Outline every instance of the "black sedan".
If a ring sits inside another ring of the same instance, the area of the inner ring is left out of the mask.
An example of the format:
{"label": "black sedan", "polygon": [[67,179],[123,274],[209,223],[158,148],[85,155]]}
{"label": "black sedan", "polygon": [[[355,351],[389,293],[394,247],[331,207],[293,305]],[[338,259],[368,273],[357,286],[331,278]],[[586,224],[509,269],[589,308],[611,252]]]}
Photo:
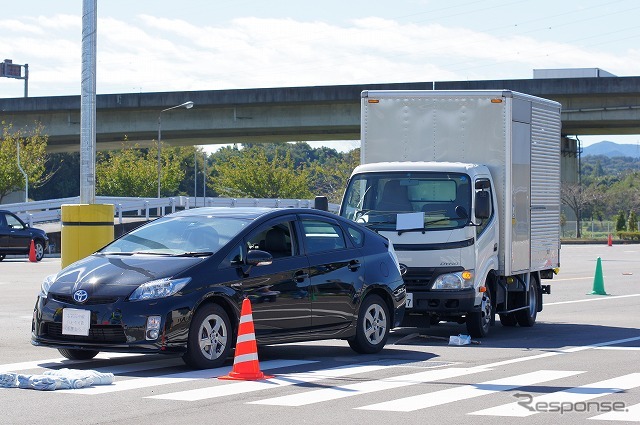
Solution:
{"label": "black sedan", "polygon": [[357,353],[376,353],[384,347],[391,327],[399,326],[404,312],[405,289],[392,243],[369,229],[330,213],[312,209],[218,208],[197,208],[174,213],[148,223],[128,233],[96,252],[44,280],[33,314],[32,344],[58,348],[62,355],[71,359],[90,359],[102,351],[146,353],[180,353],[187,364],[195,368],[210,368],[222,365],[234,347],[243,298],[250,298],[257,343],[264,344],[336,338],[345,339]]}
{"label": "black sedan", "polygon": [[45,251],[48,246],[49,239],[45,231],[31,227],[10,211],[0,210],[0,262],[9,254],[29,254],[32,240],[34,243],[34,249],[36,260],[40,261],[44,256]]}

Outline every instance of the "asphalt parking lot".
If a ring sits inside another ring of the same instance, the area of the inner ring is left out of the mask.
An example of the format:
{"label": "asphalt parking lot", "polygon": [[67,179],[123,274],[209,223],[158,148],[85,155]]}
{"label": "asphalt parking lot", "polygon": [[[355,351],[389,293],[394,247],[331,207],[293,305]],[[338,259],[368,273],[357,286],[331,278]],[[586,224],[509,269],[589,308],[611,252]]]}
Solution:
{"label": "asphalt parking lot", "polygon": [[[336,340],[259,347],[260,365],[274,379],[257,382],[231,382],[211,379],[229,372],[232,358],[224,368],[201,371],[188,370],[179,358],[159,355],[126,355],[104,352],[91,361],[66,361],[55,350],[30,345],[30,324],[35,299],[43,278],[60,270],[60,259],[48,257],[38,263],[30,263],[26,257],[6,258],[0,265],[0,371],[31,373],[67,368],[115,373],[115,384],[78,390],[46,392],[28,390],[0,389],[8,424],[27,424],[41,420],[43,409],[56,412],[56,422],[79,423],[135,422],[154,425],[160,416],[165,423],[209,420],[214,413],[218,421],[233,424],[253,423],[258,416],[264,424],[395,422],[414,421],[422,417],[441,423],[484,423],[488,420],[509,420],[518,416],[518,423],[547,425],[550,421],[581,425],[591,419],[624,422],[640,422],[640,374],[636,365],[640,348],[640,280],[639,245],[566,245],[561,250],[561,272],[551,281],[551,294],[545,296],[545,306],[533,328],[504,328],[498,323],[478,345],[452,346],[447,343],[449,336],[466,332],[463,325],[445,323],[429,328],[402,328],[392,331],[387,347],[377,355],[355,355],[344,341]],[[601,259],[603,284],[607,295],[592,295],[597,258]],[[564,403],[563,412],[549,410],[550,403]],[[619,411],[611,411],[614,402],[624,407]]]}

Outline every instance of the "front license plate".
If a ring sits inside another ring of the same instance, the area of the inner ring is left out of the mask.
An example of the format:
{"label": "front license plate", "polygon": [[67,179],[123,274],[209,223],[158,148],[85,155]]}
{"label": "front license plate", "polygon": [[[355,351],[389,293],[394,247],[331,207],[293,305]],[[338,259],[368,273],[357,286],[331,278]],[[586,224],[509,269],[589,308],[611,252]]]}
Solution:
{"label": "front license plate", "polygon": [[406,296],[406,305],[405,303],[406,308],[413,308],[413,294],[411,293],[407,293]]}
{"label": "front license plate", "polygon": [[90,327],[90,318],[91,312],[87,310],[68,308],[64,308],[62,318],[62,334],[67,335],[73,335],[88,336]]}

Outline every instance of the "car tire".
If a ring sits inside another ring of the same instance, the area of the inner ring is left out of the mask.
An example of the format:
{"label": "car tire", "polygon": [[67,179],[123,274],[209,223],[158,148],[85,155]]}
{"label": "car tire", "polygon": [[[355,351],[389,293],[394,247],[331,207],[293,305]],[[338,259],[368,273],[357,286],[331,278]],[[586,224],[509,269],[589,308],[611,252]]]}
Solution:
{"label": "car tire", "polygon": [[480,311],[469,313],[466,319],[466,324],[467,330],[471,337],[478,338],[485,337],[489,332],[491,324],[491,320],[493,315],[493,308],[489,291],[483,292],[483,298]]}
{"label": "car tire", "polygon": [[390,320],[387,305],[379,295],[369,295],[364,300],[361,306],[357,320],[356,333],[354,337],[348,339],[348,343],[353,350],[361,354],[369,354],[376,353],[382,350],[386,343],[389,335],[390,327],[389,329]]}
{"label": "car tire", "polygon": [[183,356],[184,362],[192,368],[201,369],[205,369],[214,368],[222,366],[229,356],[231,351],[233,342],[231,322],[225,310],[219,304],[206,304],[198,309],[195,313],[192,319],[188,336],[187,351]]}
{"label": "car tire", "polygon": [[34,240],[34,249],[36,257],[36,261],[41,261],[44,257],[44,243],[40,240],[35,239],[37,240]]}
{"label": "car tire", "polygon": [[0,254],[0,261],[4,260],[5,256],[5,254]]}
{"label": "car tire", "polygon": [[534,326],[537,317],[538,301],[538,282],[536,278],[532,278],[530,284],[529,290],[527,294],[528,298],[528,302],[529,308],[515,312],[518,324],[522,327],[530,327]]}
{"label": "car tire", "polygon": [[89,360],[95,357],[100,352],[96,350],[89,350],[67,349],[58,349],[61,355],[68,359],[73,360]]}

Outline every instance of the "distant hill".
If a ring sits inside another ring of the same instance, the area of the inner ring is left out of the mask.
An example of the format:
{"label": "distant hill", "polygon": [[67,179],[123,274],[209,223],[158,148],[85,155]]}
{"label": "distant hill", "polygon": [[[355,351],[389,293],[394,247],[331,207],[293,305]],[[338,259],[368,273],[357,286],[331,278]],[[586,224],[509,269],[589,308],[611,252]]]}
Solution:
{"label": "distant hill", "polygon": [[583,148],[582,156],[597,155],[603,155],[610,158],[617,157],[625,157],[640,158],[640,145],[634,144],[620,144],[608,141],[602,141]]}

